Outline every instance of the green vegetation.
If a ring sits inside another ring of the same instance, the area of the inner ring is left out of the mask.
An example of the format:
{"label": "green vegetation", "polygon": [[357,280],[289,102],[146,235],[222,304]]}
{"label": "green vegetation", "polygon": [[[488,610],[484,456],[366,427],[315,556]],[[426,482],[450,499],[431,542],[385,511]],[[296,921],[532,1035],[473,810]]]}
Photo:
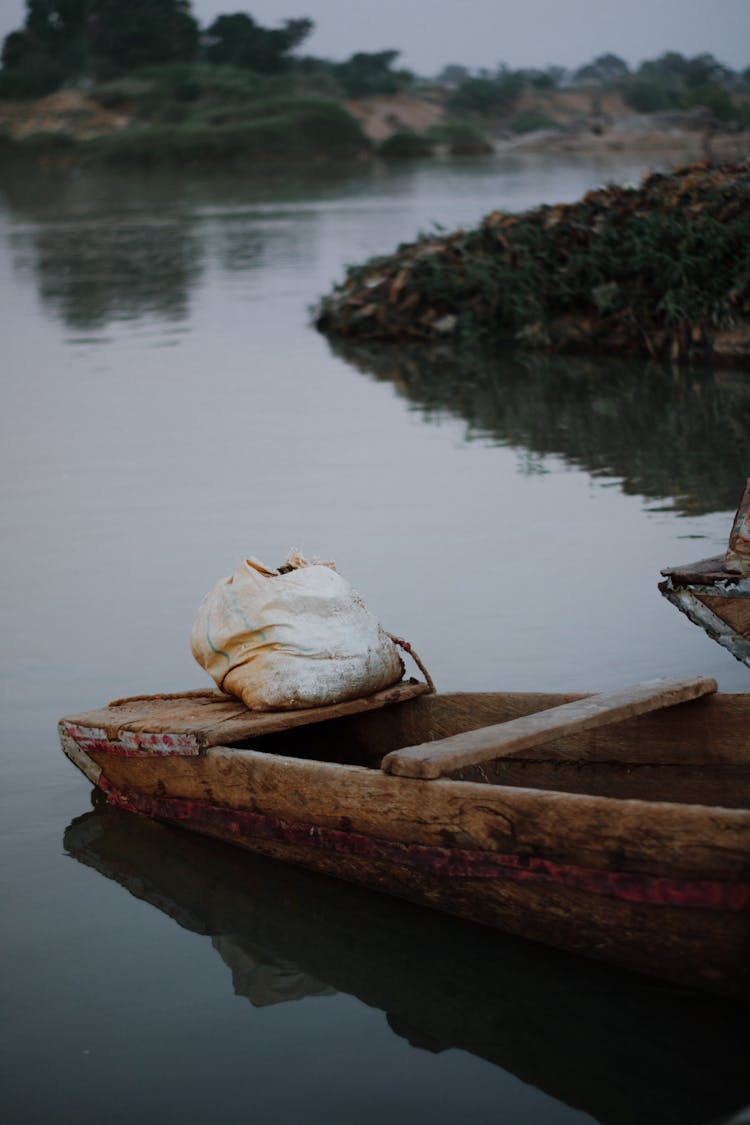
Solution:
{"label": "green vegetation", "polygon": [[432,155],[433,147],[429,140],[421,134],[411,130],[399,130],[383,141],[379,148],[380,155],[386,159],[409,159],[420,158]]}
{"label": "green vegetation", "polygon": [[423,134],[433,145],[445,145],[453,155],[480,155],[492,152],[492,147],[485,135],[477,126],[469,122],[447,118],[437,122],[426,129]]}
{"label": "green vegetation", "polygon": [[386,159],[407,159],[422,158],[434,154],[438,146],[446,148],[452,155],[483,155],[493,151],[490,143],[481,131],[475,126],[469,123],[449,119],[437,122],[420,133],[410,130],[399,130],[381,143],[378,150],[379,154]]}
{"label": "green vegetation", "polygon": [[342,63],[293,55],[315,27],[309,18],[286,19],[279,28],[264,28],[245,12],[219,15],[203,32],[190,11],[190,0],[26,0],[26,16],[23,27],[7,36],[3,44],[0,75],[0,97],[39,97],[66,84],[99,83],[133,76],[147,68],[184,64],[237,68],[255,76],[290,75],[295,82],[319,88],[327,87],[330,95],[338,98],[394,93],[409,86],[414,79],[410,71],[393,69],[399,51],[358,52]]}
{"label": "green vegetation", "polygon": [[218,161],[250,165],[260,160],[277,159],[351,158],[367,151],[369,144],[355,119],[340,106],[330,101],[287,97],[259,100],[244,107],[241,115],[233,116],[228,110],[225,116],[212,109],[179,119],[162,111],[157,119],[117,132],[82,141],[58,134],[36,134],[13,145],[16,154],[63,156],[78,162],[152,165],[173,163],[199,165]]}
{"label": "green vegetation", "polygon": [[3,43],[0,96],[37,96],[50,92],[69,80],[90,77],[102,79],[129,72],[143,66],[194,59],[199,49],[199,27],[191,14],[188,0],[90,0],[27,0],[27,13],[23,28],[8,35]]}
{"label": "green vegetation", "polygon": [[414,76],[407,70],[394,71],[393,66],[400,53],[394,49],[374,53],[360,52],[354,54],[348,61],[338,64],[329,64],[332,75],[345,91],[346,96],[354,98],[385,94],[396,94],[413,83]]}
{"label": "green vegetation", "polygon": [[528,347],[640,350],[652,353],[704,354],[717,330],[738,324],[750,326],[750,264],[738,248],[750,245],[750,163],[720,167],[697,165],[677,170],[671,175],[649,175],[638,189],[615,186],[587,194],[579,203],[540,207],[517,215],[493,211],[476,230],[420,238],[417,242],[401,246],[395,254],[351,268],[344,283],[322,302],[317,325],[332,334],[374,339],[433,339],[453,334],[462,339],[513,339]]}
{"label": "green vegetation", "polygon": [[503,67],[493,76],[470,77],[461,82],[448,98],[447,107],[450,112],[458,116],[476,116],[484,118],[505,116],[512,111],[525,83],[523,73]]}
{"label": "green vegetation", "polygon": [[208,27],[203,38],[203,58],[210,63],[247,68],[260,73],[276,73],[284,69],[289,63],[289,53],[303,42],[313,29],[313,22],[308,19],[286,20],[281,29],[267,29],[260,26],[248,14],[240,12],[230,15],[221,15]]}
{"label": "green vegetation", "polygon": [[[194,160],[205,141],[207,159],[291,155],[353,155],[374,149],[342,107],[346,99],[385,96],[418,90],[414,74],[398,66],[398,50],[356,51],[347,61],[335,62],[299,53],[315,25],[306,17],[286,19],[276,27],[263,27],[246,11],[221,14],[202,29],[192,13],[190,0],[27,0],[23,25],[5,38],[0,61],[0,99],[34,99],[61,89],[75,91],[82,102],[87,95],[89,119],[96,117],[96,106],[121,111],[121,120],[106,119],[89,127],[122,131],[98,142],[78,141],[70,148],[81,158]],[[386,158],[419,157],[443,147],[456,154],[481,154],[492,150],[486,136],[497,130],[521,134],[555,127],[555,118],[585,125],[586,110],[562,110],[550,92],[561,99],[571,85],[591,92],[591,112],[598,113],[604,93],[618,93],[638,112],[705,110],[693,116],[707,126],[750,127],[750,70],[737,74],[706,53],[691,59],[671,51],[632,70],[622,58],[610,53],[598,57],[572,74],[560,68],[514,70],[505,65],[476,72],[455,63],[445,66],[429,96],[440,101],[447,118],[421,133],[401,128],[377,150]],[[41,151],[45,140],[13,143],[3,141],[18,153]],[[71,109],[58,128],[82,133]],[[47,139],[52,155],[62,146]],[[8,128],[15,137],[17,117]],[[289,100],[283,109],[277,99]]]}
{"label": "green vegetation", "polygon": [[518,113],[511,120],[510,126],[514,133],[520,134],[556,128],[556,123],[544,111],[537,109],[529,109]]}

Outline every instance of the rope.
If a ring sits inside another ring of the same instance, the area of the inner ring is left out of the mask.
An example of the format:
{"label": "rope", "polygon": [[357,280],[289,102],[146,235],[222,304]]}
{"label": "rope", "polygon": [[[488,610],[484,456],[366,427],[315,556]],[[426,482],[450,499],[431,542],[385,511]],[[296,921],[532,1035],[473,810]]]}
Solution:
{"label": "rope", "polygon": [[436,693],[435,684],[425,666],[409,642],[388,632],[388,635],[392,642],[409,654],[421,672],[431,693]]}

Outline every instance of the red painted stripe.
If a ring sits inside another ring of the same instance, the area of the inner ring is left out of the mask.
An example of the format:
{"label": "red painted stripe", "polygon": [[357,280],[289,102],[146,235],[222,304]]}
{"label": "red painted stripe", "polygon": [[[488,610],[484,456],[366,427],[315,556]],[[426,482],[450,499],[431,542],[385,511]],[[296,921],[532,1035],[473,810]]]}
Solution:
{"label": "red painted stripe", "polygon": [[515,881],[544,882],[640,904],[697,908],[734,913],[750,909],[750,883],[728,883],[704,880],[689,880],[589,869],[534,857],[403,843],[318,825],[284,821],[272,816],[186,799],[152,797],[142,794],[126,794],[115,790],[102,778],[100,784],[111,804],[151,817],[179,822],[187,820],[221,829],[248,839],[268,840],[358,857],[422,871],[443,879],[486,879],[509,878]]}
{"label": "red painted stripe", "polygon": [[119,757],[143,757],[196,756],[200,752],[195,738],[190,735],[171,733],[159,734],[131,732],[127,731],[123,732],[123,740],[113,740],[108,738],[105,731],[99,728],[91,728],[75,725],[64,720],[59,724],[65,732],[70,735],[84,753],[98,752],[110,754]]}

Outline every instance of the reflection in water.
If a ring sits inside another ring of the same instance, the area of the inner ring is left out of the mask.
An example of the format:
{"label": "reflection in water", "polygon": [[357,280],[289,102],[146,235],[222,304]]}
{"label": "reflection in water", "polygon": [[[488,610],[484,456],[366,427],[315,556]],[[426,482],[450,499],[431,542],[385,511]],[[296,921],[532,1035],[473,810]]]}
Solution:
{"label": "reflection in water", "polygon": [[747,1061],[750,1038],[742,1009],[702,997],[670,991],[659,985],[380,896],[107,808],[76,818],[65,831],[65,850],[196,933],[207,935],[231,971],[235,991],[258,1006],[341,990],[386,1013],[391,1028],[414,1045],[434,1052],[458,1047],[494,1063],[561,1101],[588,1112],[605,1125],[700,1124],[741,1107],[750,1095]]}
{"label": "reflection in water", "polygon": [[[104,172],[55,181],[40,176],[24,182],[5,171],[0,180],[0,195],[20,222],[10,233],[16,268],[34,274],[43,301],[70,329],[87,331],[106,327],[111,321],[153,316],[173,322],[188,320],[190,292],[197,287],[212,248],[222,269],[230,272],[257,271],[283,261],[308,269],[313,251],[304,237],[296,207],[290,215],[284,208],[284,200],[304,196],[303,183],[287,175],[269,201],[269,182],[261,181],[182,180],[167,175],[113,178]],[[308,185],[307,202],[339,182],[313,178]]]}
{"label": "reflection in water", "polygon": [[392,382],[427,415],[446,410],[469,421],[470,437],[487,437],[528,450],[530,469],[546,454],[558,454],[591,472],[622,477],[624,491],[654,498],[674,497],[674,509],[689,515],[736,508],[738,490],[750,464],[750,382],[744,374],[727,372],[681,373],[640,361],[505,353],[500,355],[462,354],[448,349],[400,348],[336,342],[334,352],[364,372]]}
{"label": "reflection in water", "polygon": [[201,271],[201,246],[191,222],[180,217],[158,221],[137,221],[119,220],[108,223],[38,226],[33,233],[16,233],[13,237],[17,265],[29,264],[36,274],[42,299],[73,329],[88,330],[105,327],[112,320],[130,319],[149,314],[173,321],[187,318],[189,293]]}

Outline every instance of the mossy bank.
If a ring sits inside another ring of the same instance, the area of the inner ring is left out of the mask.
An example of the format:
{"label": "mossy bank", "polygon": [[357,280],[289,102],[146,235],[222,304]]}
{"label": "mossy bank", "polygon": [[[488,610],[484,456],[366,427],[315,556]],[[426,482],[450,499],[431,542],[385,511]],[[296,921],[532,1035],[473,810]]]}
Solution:
{"label": "mossy bank", "polygon": [[332,335],[374,340],[405,340],[512,341],[523,347],[557,350],[620,351],[676,358],[728,357],[750,361],[750,161],[718,166],[703,163],[679,168],[667,175],[649,174],[637,188],[612,185],[589,193],[577,203],[540,207],[518,214],[491,212],[476,229],[424,236],[390,254],[350,268],[344,281],[322,300],[316,318],[319,329]]}

